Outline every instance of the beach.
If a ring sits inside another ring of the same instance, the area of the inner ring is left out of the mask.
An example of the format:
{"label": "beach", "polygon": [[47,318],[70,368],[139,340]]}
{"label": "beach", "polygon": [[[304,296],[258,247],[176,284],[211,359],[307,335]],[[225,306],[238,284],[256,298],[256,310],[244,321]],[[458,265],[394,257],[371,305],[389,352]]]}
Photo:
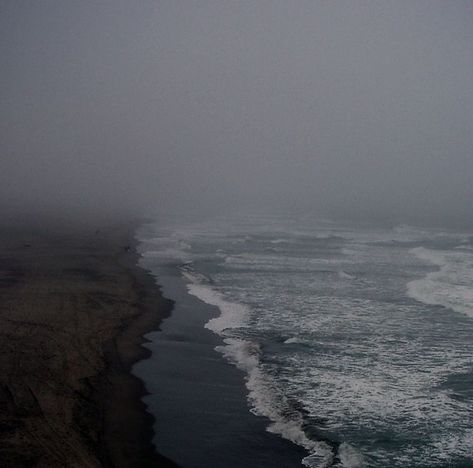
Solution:
{"label": "beach", "polygon": [[0,467],[38,466],[43,467],[90,467],[109,466],[118,467],[175,466],[172,462],[157,454],[151,441],[153,418],[146,410],[141,399],[146,393],[142,382],[130,372],[133,364],[149,355],[149,351],[142,346],[144,333],[158,329],[161,319],[170,313],[173,304],[163,298],[153,279],[138,266],[133,240],[134,225],[92,226],[67,226],[56,223],[46,226],[39,223],[32,225],[24,223],[2,227],[0,231],[0,427]]}

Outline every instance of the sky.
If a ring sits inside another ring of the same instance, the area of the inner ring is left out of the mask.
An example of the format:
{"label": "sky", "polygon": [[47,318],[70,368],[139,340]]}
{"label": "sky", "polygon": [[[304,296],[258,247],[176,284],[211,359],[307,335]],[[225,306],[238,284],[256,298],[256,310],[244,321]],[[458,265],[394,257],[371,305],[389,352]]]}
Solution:
{"label": "sky", "polygon": [[340,1],[336,0],[198,0],[83,1],[75,0],[0,0],[0,213],[21,212],[113,215],[125,217],[155,213],[192,213],[203,216],[248,210],[311,213],[342,218],[379,219],[396,221],[473,224],[473,2],[457,0]]}

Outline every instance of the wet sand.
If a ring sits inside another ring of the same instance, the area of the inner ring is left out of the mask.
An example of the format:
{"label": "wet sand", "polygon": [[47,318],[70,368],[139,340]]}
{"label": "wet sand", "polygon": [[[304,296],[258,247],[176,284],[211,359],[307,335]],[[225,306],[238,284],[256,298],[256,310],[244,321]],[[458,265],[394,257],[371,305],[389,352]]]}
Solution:
{"label": "wet sand", "polygon": [[150,359],[141,361],[135,365],[134,370],[145,382],[151,394],[144,398],[149,410],[156,416],[154,441],[159,452],[176,461],[180,466],[196,468],[218,467],[227,468],[302,468],[302,458],[308,455],[308,451],[266,430],[271,421],[264,417],[253,414],[247,399],[248,390],[245,386],[245,373],[228,362],[214,349],[222,344],[221,338],[204,327],[209,319],[220,315],[220,309],[204,303],[189,294],[177,265],[153,263],[152,256],[148,261],[148,265],[159,278],[165,296],[176,300],[171,316],[162,323],[161,330],[146,335],[151,341],[145,345],[153,352]]}
{"label": "wet sand", "polygon": [[75,229],[8,227],[2,226],[0,233],[0,466],[5,467],[117,467],[176,466],[156,453],[151,441],[153,419],[140,399],[145,393],[143,383],[129,372],[133,364],[149,355],[149,351],[141,346],[143,333],[158,329],[161,320],[170,313],[171,303],[163,299],[153,279],[136,265],[137,258],[132,241],[133,226]]}

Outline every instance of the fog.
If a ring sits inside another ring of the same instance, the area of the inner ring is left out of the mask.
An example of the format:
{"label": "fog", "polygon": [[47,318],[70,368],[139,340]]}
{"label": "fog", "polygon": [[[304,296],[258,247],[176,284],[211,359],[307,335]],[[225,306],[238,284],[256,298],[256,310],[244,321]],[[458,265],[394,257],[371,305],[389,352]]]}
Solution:
{"label": "fog", "polygon": [[250,210],[312,213],[327,216],[398,221],[472,224],[473,218],[473,3],[469,1],[328,1],[226,0],[174,1],[32,1],[0,1],[0,51],[1,67],[0,208],[3,213],[22,212],[124,216],[174,212],[204,215]]}

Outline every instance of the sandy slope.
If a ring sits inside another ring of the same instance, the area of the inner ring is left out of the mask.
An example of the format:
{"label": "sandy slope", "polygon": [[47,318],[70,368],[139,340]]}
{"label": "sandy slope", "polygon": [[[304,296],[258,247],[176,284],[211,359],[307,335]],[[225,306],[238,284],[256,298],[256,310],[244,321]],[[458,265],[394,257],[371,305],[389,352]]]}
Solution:
{"label": "sandy slope", "polygon": [[103,231],[73,232],[64,233],[3,228],[0,238],[0,466],[83,467],[112,466],[167,466],[167,462],[156,454],[150,442],[152,421],[139,399],[143,392],[143,384],[129,373],[131,365],[148,352],[139,345],[143,333],[157,327],[161,318],[170,311],[170,304],[162,299],[152,279],[143,271],[135,266],[136,257],[132,249],[126,247],[130,242],[129,228],[114,228]]}

